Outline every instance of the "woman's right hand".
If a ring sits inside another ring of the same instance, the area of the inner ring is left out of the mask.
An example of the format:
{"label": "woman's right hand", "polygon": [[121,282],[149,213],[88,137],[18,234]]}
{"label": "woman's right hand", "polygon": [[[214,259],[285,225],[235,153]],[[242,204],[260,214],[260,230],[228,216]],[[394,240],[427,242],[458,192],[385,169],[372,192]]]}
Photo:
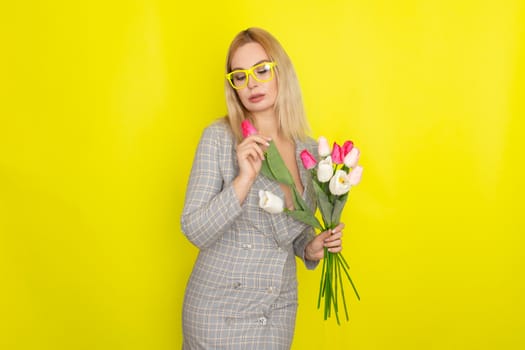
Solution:
{"label": "woman's right hand", "polygon": [[264,152],[269,144],[270,139],[261,135],[256,134],[247,137],[236,146],[237,159],[239,167],[239,177],[252,182],[254,181],[260,171],[264,157]]}
{"label": "woman's right hand", "polygon": [[261,169],[264,158],[264,152],[269,144],[270,138],[258,134],[254,134],[245,138],[236,147],[237,160],[239,167],[239,174],[234,181],[234,188],[240,203],[244,201],[251,186],[255,180]]}

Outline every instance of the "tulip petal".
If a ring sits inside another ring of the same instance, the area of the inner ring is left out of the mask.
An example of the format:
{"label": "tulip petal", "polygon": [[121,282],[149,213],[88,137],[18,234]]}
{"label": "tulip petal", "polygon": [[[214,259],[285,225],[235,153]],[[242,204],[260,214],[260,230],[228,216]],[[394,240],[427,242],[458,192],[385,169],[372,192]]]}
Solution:
{"label": "tulip petal", "polygon": [[241,123],[241,125],[242,133],[245,138],[251,135],[256,134],[258,133],[257,129],[254,127],[248,119],[244,119]]}
{"label": "tulip petal", "polygon": [[334,164],[342,164],[343,162],[343,156],[341,146],[334,142],[334,144],[332,150],[332,155],[331,153],[332,160]]}
{"label": "tulip petal", "polygon": [[348,192],[351,186],[350,182],[349,181],[348,175],[345,171],[341,170],[337,170],[334,175],[331,179],[329,184],[329,188],[330,192],[334,195],[342,195]]}
{"label": "tulip petal", "polygon": [[333,175],[333,167],[331,157],[330,155],[323,160],[320,161],[318,165],[317,172],[317,177],[319,181],[319,182],[324,183],[330,181]]}
{"label": "tulip petal", "polygon": [[353,147],[351,151],[344,157],[344,164],[349,168],[353,168],[356,166],[360,156],[360,152],[358,148],[357,147]]}
{"label": "tulip petal", "polygon": [[343,158],[344,157],[352,150],[354,145],[352,141],[348,140],[347,142],[346,140],[342,147],[343,154]]}
{"label": "tulip petal", "polygon": [[284,203],[282,199],[271,192],[267,191],[259,190],[259,206],[264,210],[268,212],[273,214],[280,213],[284,211]]}
{"label": "tulip petal", "polygon": [[302,163],[305,169],[309,170],[315,167],[317,163],[317,162],[314,157],[309,151],[305,149],[300,154],[300,158],[301,156]]}
{"label": "tulip petal", "polygon": [[331,154],[331,150],[330,149],[329,144],[326,138],[322,136],[321,135],[318,139],[318,155],[323,158]]}
{"label": "tulip petal", "polygon": [[349,176],[349,181],[352,186],[353,186],[357,185],[360,181],[362,176],[363,169],[361,166],[357,165],[350,171]]}

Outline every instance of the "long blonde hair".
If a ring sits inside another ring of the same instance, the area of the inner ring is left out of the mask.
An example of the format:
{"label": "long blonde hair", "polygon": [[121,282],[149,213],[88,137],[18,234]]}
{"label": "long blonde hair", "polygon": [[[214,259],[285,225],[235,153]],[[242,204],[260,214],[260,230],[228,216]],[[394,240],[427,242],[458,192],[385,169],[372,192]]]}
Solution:
{"label": "long blonde hair", "polygon": [[[232,57],[238,48],[248,43],[255,42],[261,45],[271,60],[277,63],[275,69],[275,73],[277,81],[278,92],[275,104],[275,111],[278,117],[280,130],[284,136],[291,140],[296,139],[303,140],[308,136],[309,129],[304,110],[300,87],[296,74],[291,61],[281,44],[271,34],[264,30],[259,28],[249,28],[238,33],[230,45],[228,52],[226,66],[226,74],[232,70],[231,63]],[[230,126],[234,134],[239,141],[242,139],[241,127],[241,123],[245,118],[249,118],[249,114],[242,104],[235,91],[225,78],[225,87],[226,101],[228,112],[226,119]]]}

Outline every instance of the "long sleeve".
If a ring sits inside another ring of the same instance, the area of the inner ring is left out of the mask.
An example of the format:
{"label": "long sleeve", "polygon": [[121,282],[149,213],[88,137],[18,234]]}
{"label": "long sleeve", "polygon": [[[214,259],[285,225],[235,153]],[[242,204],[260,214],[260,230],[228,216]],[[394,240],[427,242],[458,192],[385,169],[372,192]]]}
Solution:
{"label": "long sleeve", "polygon": [[304,264],[307,269],[311,270],[315,269],[318,265],[320,261],[315,261],[307,260],[305,256],[305,249],[309,242],[315,238],[315,233],[313,228],[308,227],[295,239],[293,244],[294,250],[294,254],[303,261]]}
{"label": "long sleeve", "polygon": [[234,191],[231,183],[226,183],[221,167],[227,159],[231,163],[232,140],[224,125],[216,124],[205,129],[198,145],[189,179],[181,221],[182,230],[188,239],[196,246],[201,249],[209,247],[219,239],[237,217],[241,214],[242,210]]}
{"label": "long sleeve", "polygon": [[[315,212],[316,206],[316,200],[312,185],[311,173],[304,169],[300,160],[300,152],[306,148],[311,154],[316,154],[317,150],[317,142],[312,139],[309,139],[303,142],[298,141],[296,152],[297,165],[300,170],[301,179],[305,188],[306,195],[305,198],[310,207],[311,210]],[[306,269],[313,270],[318,266],[319,261],[311,261],[306,259],[305,254],[305,249],[309,242],[313,240],[316,236],[315,229],[309,226],[303,224],[304,229],[302,231],[293,242],[294,254],[304,262]]]}

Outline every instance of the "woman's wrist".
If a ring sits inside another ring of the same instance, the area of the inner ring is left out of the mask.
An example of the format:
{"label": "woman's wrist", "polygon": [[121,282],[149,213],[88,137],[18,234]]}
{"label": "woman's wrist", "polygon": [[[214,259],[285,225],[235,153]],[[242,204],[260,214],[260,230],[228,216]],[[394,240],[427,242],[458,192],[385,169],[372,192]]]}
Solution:
{"label": "woman's wrist", "polygon": [[304,256],[306,260],[313,261],[317,261],[320,259],[316,259],[314,255],[312,254],[310,244],[307,244],[304,251]]}
{"label": "woman's wrist", "polygon": [[239,175],[233,181],[233,187],[240,204],[242,204],[247,196],[248,193],[250,189],[254,182],[254,179],[251,179],[248,177],[243,176]]}

